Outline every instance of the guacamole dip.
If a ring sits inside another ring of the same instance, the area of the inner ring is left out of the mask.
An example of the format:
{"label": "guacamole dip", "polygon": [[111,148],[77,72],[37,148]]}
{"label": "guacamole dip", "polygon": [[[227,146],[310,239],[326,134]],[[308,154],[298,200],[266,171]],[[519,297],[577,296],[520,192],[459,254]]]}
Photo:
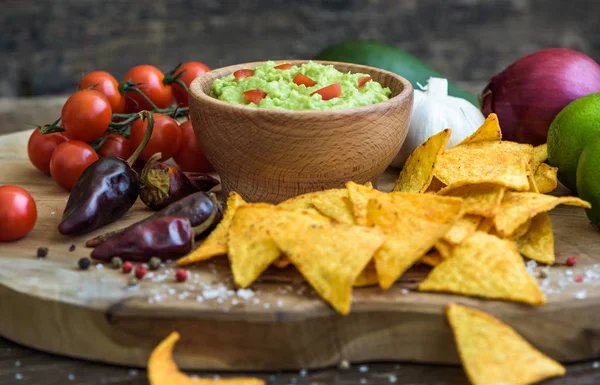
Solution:
{"label": "guacamole dip", "polygon": [[258,67],[240,70],[228,76],[214,81],[211,87],[211,96],[229,103],[272,109],[305,110],[317,110],[347,108],[369,105],[388,100],[391,93],[389,88],[385,88],[365,74],[357,73],[342,73],[332,66],[309,62],[299,66],[292,66],[286,63],[278,64],[272,61],[268,61]]}

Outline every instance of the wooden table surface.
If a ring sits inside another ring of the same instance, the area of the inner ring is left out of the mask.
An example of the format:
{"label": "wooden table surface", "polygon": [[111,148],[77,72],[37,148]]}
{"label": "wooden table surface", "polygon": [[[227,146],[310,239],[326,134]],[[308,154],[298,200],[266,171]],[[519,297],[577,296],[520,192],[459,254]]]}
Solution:
{"label": "wooden table surface", "polygon": [[[62,385],[66,384],[89,385],[105,384],[118,385],[140,385],[148,383],[144,370],[119,367],[83,361],[36,351],[18,345],[0,337],[0,385]],[[347,370],[335,368],[306,372],[253,373],[258,377],[264,378],[268,384],[305,384],[309,385],[326,384],[357,384],[442,385],[466,385],[468,382],[461,367],[455,366],[445,366],[402,363],[380,363],[382,364],[354,365]],[[60,113],[64,96],[30,99],[0,99],[0,134],[22,130],[26,127],[24,123],[47,123],[53,121]],[[583,362],[567,365],[567,376],[543,382],[544,385],[591,385],[600,383],[600,356],[598,361]],[[227,373],[205,373],[194,373],[203,376],[227,376]],[[27,109],[30,113],[23,114],[22,106],[36,107]]]}

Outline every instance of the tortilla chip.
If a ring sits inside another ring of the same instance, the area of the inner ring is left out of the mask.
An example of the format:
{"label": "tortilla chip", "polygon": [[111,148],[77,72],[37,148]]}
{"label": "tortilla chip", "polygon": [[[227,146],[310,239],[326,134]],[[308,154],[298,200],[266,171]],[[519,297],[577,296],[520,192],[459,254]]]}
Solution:
{"label": "tortilla chip", "polygon": [[255,378],[242,378],[244,377],[221,379],[209,379],[193,378],[180,371],[173,359],[173,349],[180,336],[178,332],[172,332],[168,337],[161,342],[153,351],[148,361],[147,369],[150,385],[265,385],[265,381]]}
{"label": "tortilla chip", "polygon": [[452,196],[463,198],[463,211],[467,214],[471,214],[486,217],[492,217],[496,215],[500,206],[506,188],[504,187],[492,184],[465,184],[461,183],[446,187],[438,192],[439,195]]}
{"label": "tortilla chip", "polygon": [[548,159],[547,145],[548,144],[544,143],[533,148],[532,158],[530,162],[530,167],[533,171],[537,170],[540,165]]}
{"label": "tortilla chip", "polygon": [[446,260],[432,270],[425,280],[419,284],[419,291],[448,292],[458,294],[488,298],[515,301],[538,305],[545,303],[545,298],[536,281],[527,271],[524,263],[514,243],[485,233],[477,232],[461,244],[455,247],[452,254],[452,258]]}
{"label": "tortilla chip", "polygon": [[337,222],[352,225],[356,223],[354,217],[353,208],[349,198],[347,189],[332,189],[327,191],[327,193],[319,195],[313,198],[312,203],[317,210],[324,215],[331,218]]}
{"label": "tortilla chip", "polygon": [[272,264],[276,267],[280,269],[282,269],[290,265],[291,263],[291,262],[288,258],[284,256],[280,256],[279,258],[275,260]]}
{"label": "tortilla chip", "polygon": [[528,176],[529,189],[528,190],[529,192],[540,193],[532,172]]}
{"label": "tortilla chip", "polygon": [[361,273],[354,282],[353,287],[360,287],[373,286],[378,284],[378,278],[377,273],[374,267],[370,263]]}
{"label": "tortilla chip", "polygon": [[228,231],[232,220],[237,209],[246,204],[240,195],[235,192],[231,192],[227,200],[226,209],[220,222],[196,250],[192,251],[191,253],[176,262],[181,266],[209,259],[221,255],[227,254]]}
{"label": "tortilla chip", "polygon": [[506,191],[498,213],[494,219],[494,224],[496,229],[501,236],[507,237],[514,233],[517,228],[541,212],[549,211],[560,204],[564,204],[586,208],[590,208],[592,206],[587,202],[575,197],[558,197],[530,192],[514,192]]}
{"label": "tortilla chip", "polygon": [[348,195],[351,203],[356,224],[363,226],[366,226],[367,222],[367,206],[369,199],[386,195],[385,193],[368,186],[357,184],[353,182],[347,182],[346,187],[348,191]]}
{"label": "tortilla chip", "polygon": [[437,251],[443,259],[450,259],[452,256],[454,245],[446,241],[443,238],[436,242],[434,246]]}
{"label": "tortilla chip", "polygon": [[566,369],[557,362],[546,356],[532,346],[514,330],[498,319],[484,312],[452,303],[447,306],[446,312],[463,366],[471,384],[478,385],[502,384],[509,385],[524,385],[536,383],[547,378],[564,375]]}
{"label": "tortilla chip", "polygon": [[344,315],[349,313],[351,304],[351,293],[354,282],[372,259],[374,254],[384,241],[384,236],[377,230],[363,227],[317,221],[309,216],[292,211],[278,216],[273,222],[269,232],[280,250],[291,260],[294,265],[317,292],[339,312]]}
{"label": "tortilla chip", "polygon": [[449,243],[455,245],[462,243],[463,241],[474,233],[483,219],[483,217],[475,215],[467,214],[455,222],[450,229],[444,236],[443,239]]}
{"label": "tortilla chip", "polygon": [[259,203],[255,204],[248,204],[239,208],[236,212],[229,228],[228,243],[228,255],[235,284],[242,289],[251,285],[260,275],[264,271],[280,257],[280,251],[268,232],[272,217],[277,214],[277,208],[268,204]]}
{"label": "tortilla chip", "polygon": [[480,224],[477,230],[477,231],[487,233],[495,232],[493,219],[494,218],[490,217],[489,218],[485,218]]}
{"label": "tortilla chip", "polygon": [[526,257],[541,263],[552,265],[555,261],[554,238],[549,214],[546,211],[538,214],[531,220],[531,224],[527,233],[518,239],[517,243],[520,253]]}
{"label": "tortilla chip", "polygon": [[416,148],[408,158],[393,187],[393,191],[397,191],[419,193],[424,193],[432,182],[434,167],[439,156],[444,150],[451,135],[451,129],[446,129],[430,137],[427,141]]}
{"label": "tortilla chip", "polygon": [[454,197],[444,197],[431,194],[424,194],[397,192],[393,192],[370,200],[367,209],[367,226],[376,227],[384,231],[386,240],[381,248],[375,255],[375,264],[379,279],[380,286],[384,289],[388,289],[403,273],[428,252],[444,235],[461,215],[462,200]]}
{"label": "tortilla chip", "polygon": [[549,193],[553,191],[557,188],[558,184],[557,176],[558,168],[551,166],[545,163],[541,163],[535,172],[533,177],[536,185],[540,193]]}
{"label": "tortilla chip", "polygon": [[430,252],[424,256],[419,260],[420,263],[428,265],[432,267],[439,265],[442,261],[443,263],[444,259],[438,252],[434,251]]}
{"label": "tortilla chip", "polygon": [[479,142],[494,141],[500,141],[502,138],[502,134],[496,113],[490,113],[478,130],[462,141],[459,145],[461,145]]}
{"label": "tortilla chip", "polygon": [[529,183],[527,179],[529,162],[532,156],[532,145],[498,141],[489,142],[478,142],[456,146],[447,150],[442,153],[435,164],[434,175],[442,182],[447,185],[451,185],[459,183],[479,184],[486,183],[495,184],[519,191],[528,191]]}
{"label": "tortilla chip", "polygon": [[426,191],[428,193],[436,193],[446,187],[446,185],[440,181],[437,177],[434,176],[429,186]]}

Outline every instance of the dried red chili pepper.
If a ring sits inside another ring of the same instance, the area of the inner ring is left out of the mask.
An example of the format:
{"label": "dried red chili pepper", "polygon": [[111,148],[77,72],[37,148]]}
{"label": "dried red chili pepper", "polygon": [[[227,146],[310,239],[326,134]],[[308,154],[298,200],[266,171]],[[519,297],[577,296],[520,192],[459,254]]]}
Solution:
{"label": "dried red chili pepper", "polygon": [[113,256],[118,256],[125,260],[137,262],[146,262],[154,256],[164,259],[176,258],[189,252],[192,248],[194,240],[194,230],[189,220],[185,218],[168,216],[163,216],[131,226],[124,231],[111,237],[94,249],[91,254],[91,258],[108,262]]}
{"label": "dried red chili pepper", "polygon": [[185,173],[175,165],[171,165],[158,161],[161,157],[161,153],[157,153],[150,158],[141,172],[140,181],[140,198],[148,207],[154,210],[160,210],[170,204],[198,191],[208,191],[218,185],[219,181],[209,175],[202,173]]}
{"label": "dried red chili pepper", "polygon": [[[164,216],[172,216],[185,218],[189,220],[191,225],[195,227],[195,231],[198,235],[205,231],[220,219],[220,206],[218,206],[213,193],[197,192],[175,202],[132,226]],[[124,228],[119,230],[100,235],[86,242],[86,247],[96,247],[111,237],[127,230],[129,228]],[[210,224],[208,220],[215,213],[215,219]]]}
{"label": "dried red chili pepper", "polygon": [[59,232],[64,235],[83,234],[115,221],[128,211],[137,199],[139,191],[138,174],[133,170],[132,166],[150,139],[154,122],[153,114],[148,111],[142,111],[139,117],[148,120],[148,127],[144,139],[136,150],[127,161],[114,157],[101,158],[90,165],[79,178],[71,192],[60,223],[58,227]]}

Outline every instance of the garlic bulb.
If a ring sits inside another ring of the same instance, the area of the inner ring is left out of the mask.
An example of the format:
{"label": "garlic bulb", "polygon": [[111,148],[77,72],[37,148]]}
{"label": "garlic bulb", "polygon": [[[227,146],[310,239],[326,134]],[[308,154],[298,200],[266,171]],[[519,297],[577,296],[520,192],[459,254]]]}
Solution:
{"label": "garlic bulb", "polygon": [[484,117],[477,107],[462,98],[448,96],[448,83],[446,79],[438,78],[430,78],[424,91],[415,90],[411,119],[406,139],[401,149],[391,164],[394,167],[402,167],[412,151],[433,135],[447,128],[453,131],[447,147],[455,146],[479,128],[484,121]]}

